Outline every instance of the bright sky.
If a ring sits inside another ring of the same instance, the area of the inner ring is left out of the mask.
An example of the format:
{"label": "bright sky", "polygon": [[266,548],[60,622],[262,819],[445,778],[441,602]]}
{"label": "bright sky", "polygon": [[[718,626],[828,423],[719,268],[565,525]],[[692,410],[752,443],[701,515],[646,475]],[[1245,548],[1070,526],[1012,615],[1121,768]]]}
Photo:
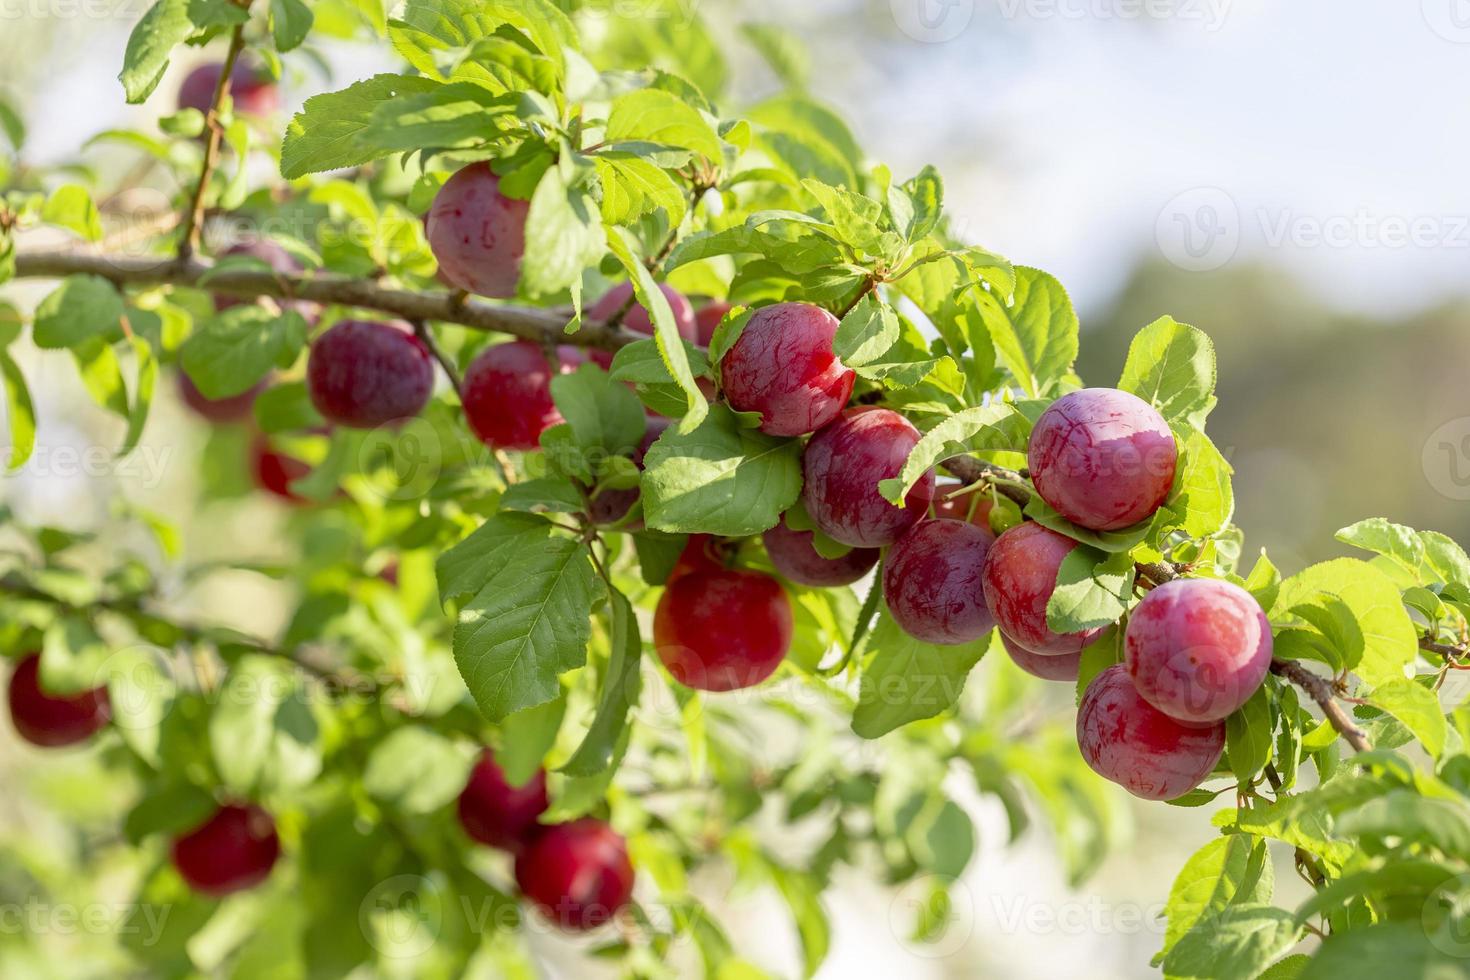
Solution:
{"label": "bright sky", "polygon": [[[1102,300],[1125,274],[1128,257],[1140,248],[1206,266],[1239,257],[1263,257],[1286,263],[1337,302],[1354,307],[1413,308],[1461,290],[1470,264],[1470,194],[1466,193],[1465,162],[1470,156],[1470,1],[1410,0],[1371,5],[1309,0],[830,0],[800,11],[789,26],[810,37],[840,38],[842,24],[862,16],[879,42],[857,59],[846,45],[822,49],[814,89],[846,106],[867,145],[905,172],[933,158],[945,169],[951,207],[966,221],[973,239],[1057,274],[1084,305]],[[940,43],[915,42],[899,25],[924,36],[919,13],[927,13]],[[1139,18],[1140,10],[1174,11],[1174,17]],[[1193,229],[1193,254],[1184,248],[1183,229]],[[788,10],[794,5],[764,1],[755,7]]]}

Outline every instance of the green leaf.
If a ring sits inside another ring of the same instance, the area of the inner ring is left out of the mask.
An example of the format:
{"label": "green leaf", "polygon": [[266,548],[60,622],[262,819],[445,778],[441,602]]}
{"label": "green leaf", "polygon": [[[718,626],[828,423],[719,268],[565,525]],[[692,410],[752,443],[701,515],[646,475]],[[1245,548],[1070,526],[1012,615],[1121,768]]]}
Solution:
{"label": "green leaf", "polygon": [[692,150],[717,163],[723,160],[722,142],[714,129],[696,109],[668,92],[655,89],[642,89],[622,95],[613,102],[605,130],[605,139],[609,142],[644,141]]}
{"label": "green leaf", "polygon": [[320,770],[321,761],[317,727],[300,696],[299,682],[287,663],[279,658],[250,654],[233,665],[209,720],[209,742],[214,764],[226,789],[248,798],[264,788],[302,785],[314,778]]}
{"label": "green leaf", "polygon": [[859,251],[874,252],[878,247],[883,235],[883,229],[880,224],[883,216],[883,206],[876,201],[841,187],[834,187],[817,180],[809,178],[802,181],[802,187],[818,201],[837,234],[839,240]]}
{"label": "green leaf", "polygon": [[670,227],[678,227],[687,212],[688,202],[686,193],[664,169],[649,161],[630,154],[605,153],[597,155],[596,164],[603,193],[601,212],[603,221],[608,224],[631,224],[643,215],[661,210],[666,214]]}
{"label": "green leaf", "polygon": [[252,409],[255,421],[262,431],[269,434],[300,430],[309,430],[326,425],[324,420],[313,404],[304,381],[293,381],[273,384],[254,398]]}
{"label": "green leaf", "polygon": [[544,173],[531,198],[525,227],[526,243],[521,276],[521,288],[532,296],[557,293],[580,281],[583,271],[601,260],[607,245],[599,208],[585,188],[568,184],[559,167],[551,167]]}
{"label": "green leaf", "polygon": [[74,184],[65,184],[58,188],[48,197],[41,216],[42,221],[69,229],[89,241],[95,242],[101,239],[103,232],[100,216],[90,194],[84,187]]}
{"label": "green leaf", "polygon": [[602,689],[594,719],[577,750],[559,770],[571,776],[586,777],[602,772],[611,764],[616,747],[627,728],[629,714],[638,701],[641,690],[641,660],[642,644],[637,619],[626,597],[620,591],[612,590],[609,598],[611,655],[602,682]]}
{"label": "green leaf", "polygon": [[1241,903],[1229,905],[1217,913],[1201,920],[1177,942],[1164,959],[1163,968],[1168,977],[1184,980],[1252,980],[1262,971],[1290,950],[1299,939],[1301,928],[1290,913],[1270,905]]}
{"label": "green leaf", "polygon": [[820,903],[820,887],[811,875],[789,869],[772,861],[770,871],[777,888],[785,899],[796,922],[803,953],[804,975],[809,978],[814,976],[826,958],[830,945],[830,928],[826,914]]}
{"label": "green leaf", "polygon": [[685,394],[688,410],[677,427],[680,432],[689,433],[704,420],[709,409],[708,402],[696,383],[686,351],[686,345],[680,334],[667,298],[645,265],[636,256],[636,240],[626,228],[614,228],[606,243],[628,272],[638,302],[648,313],[653,323],[655,340],[666,369]]}
{"label": "green leaf", "polygon": [[18,151],[22,148],[25,141],[26,131],[24,120],[7,100],[0,98],[0,133],[4,134],[13,151]]}
{"label": "green leaf", "polygon": [[[616,352],[609,373],[614,380],[631,384],[643,403],[660,414],[673,418],[682,418],[688,411],[688,400],[684,391],[675,381],[665,363],[656,339],[650,338],[625,345]],[[684,353],[692,375],[696,377],[708,377],[711,372],[709,361],[705,353],[687,341],[682,341]]]}
{"label": "green leaf", "polygon": [[191,36],[196,29],[189,15],[190,0],[158,0],[135,26],[128,40],[124,56],[124,66],[118,77],[123,86],[127,103],[133,104],[141,103],[153,92],[168,66],[170,53],[174,47]]}
{"label": "green leaf", "polygon": [[422,726],[410,725],[392,732],[371,748],[363,776],[363,789],[371,796],[409,814],[430,814],[451,802],[462,792],[471,764],[470,758],[446,737]]}
{"label": "green leaf", "polygon": [[1274,871],[1265,842],[1247,835],[1233,834],[1211,841],[1191,856],[1175,878],[1165,909],[1167,923],[1162,953],[1166,953],[1199,921],[1214,915],[1232,903],[1263,903],[1271,901],[1274,884]]}
{"label": "green leaf", "polygon": [[29,460],[34,450],[36,434],[36,416],[25,379],[19,367],[6,350],[0,348],[0,377],[3,377],[10,434],[10,449],[6,456],[9,471],[17,470]]}
{"label": "green leaf", "polygon": [[47,350],[73,347],[88,339],[105,335],[120,329],[120,322],[125,312],[122,300],[110,282],[98,276],[85,275],[69,277],[40,303],[35,313],[32,337],[37,346]]}
{"label": "green leaf", "polygon": [[133,399],[128,415],[128,426],[123,445],[118,452],[118,456],[126,456],[136,448],[140,440],[150,412],[158,373],[158,364],[148,340],[139,334],[129,338],[138,365]]}
{"label": "green leaf", "polygon": [[1248,576],[1244,580],[1244,587],[1257,601],[1263,610],[1272,610],[1278,596],[1282,579],[1279,571],[1262,548],[1259,557]]}
{"label": "green leaf", "polygon": [[943,461],[966,453],[999,450],[1024,451],[1032,425],[1031,420],[1011,403],[998,402],[961,411],[932,427],[913,448],[898,477],[880,481],[878,486],[883,497],[900,507],[909,490],[934,466]]}
{"label": "green leaf", "polygon": [[1393,790],[1343,814],[1337,819],[1336,830],[1342,835],[1363,837],[1381,842],[1391,840],[1431,847],[1447,855],[1461,859],[1470,859],[1470,809],[1462,798],[1450,799],[1421,796],[1410,790]]}
{"label": "green leaf", "polygon": [[1138,396],[1155,407],[1168,422],[1202,430],[1208,414],[1215,404],[1216,358],[1213,343],[1204,332],[1166,316],[1160,318],[1141,330],[1133,339],[1118,387]]}
{"label": "green leaf", "polygon": [[542,767],[547,754],[555,744],[567,707],[567,698],[562,694],[549,701],[511,714],[501,723],[501,740],[494,753],[495,761],[501,768],[507,782],[513,786],[522,786],[531,780]]}
{"label": "green leaf", "polygon": [[[918,242],[935,229],[942,215],[944,192],[942,178],[933,166],[925,166],[921,172],[898,188],[891,189],[889,196],[890,213],[899,232],[910,242]],[[906,213],[906,219],[901,221],[894,208],[896,192],[900,191],[904,204],[899,208]]]}
{"label": "green leaf", "polygon": [[1174,485],[1163,507],[1176,516],[1182,529],[1193,538],[1201,539],[1215,535],[1230,522],[1234,511],[1232,477],[1233,469],[1206,435],[1198,430],[1189,430],[1180,447],[1179,467]]}
{"label": "green leaf", "polygon": [[295,49],[303,42],[313,26],[315,14],[300,0],[270,0],[271,22],[274,43],[278,52],[285,52]]}
{"label": "green leaf", "polygon": [[497,513],[466,538],[440,556],[435,565],[441,600],[445,603],[479,592],[515,554],[540,549],[549,537],[551,528],[544,518],[512,513]]}
{"label": "green leaf", "polygon": [[1078,350],[1078,320],[1067,293],[1054,277],[1033,268],[1016,266],[1016,285],[1012,296],[1007,303],[991,292],[976,289],[979,310],[1001,360],[1029,396],[1036,397],[1047,392],[1072,369]]}
{"label": "green leaf", "polygon": [[900,329],[898,318],[892,309],[870,293],[863,298],[841,321],[833,340],[833,352],[846,366],[854,368],[877,361],[885,355],[899,339]]}
{"label": "green leaf", "polygon": [[1456,542],[1437,532],[1423,532],[1379,518],[1371,518],[1338,530],[1336,537],[1342,542],[1389,558],[1418,582],[1425,585],[1455,582],[1470,583],[1470,559]]}
{"label": "green leaf", "polygon": [[420,95],[441,88],[440,83],[427,78],[381,73],[338,92],[320,94],[307,99],[303,108],[288,124],[281,154],[281,171],[283,178],[294,179],[313,173],[358,166],[378,158],[383,152],[367,137],[375,122],[374,115],[379,106],[406,96]]}
{"label": "green leaf", "polygon": [[130,403],[121,363],[115,347],[94,336],[75,345],[71,352],[77,364],[80,377],[88,393],[99,406],[126,419],[130,414]]}
{"label": "green leaf", "polygon": [[1421,980],[1451,980],[1464,974],[1464,959],[1456,953],[1463,948],[1463,938],[1453,934],[1442,938],[1428,934],[1421,921],[1407,922],[1382,922],[1343,932],[1334,932],[1300,973],[1299,980],[1376,980],[1383,977],[1414,978]]}
{"label": "green leaf", "polygon": [[560,695],[559,674],[584,665],[590,628],[589,618],[597,587],[586,544],[565,538],[548,538],[539,548],[500,552],[500,566],[477,595],[461,611],[454,632],[454,654],[462,676],[484,715],[498,722],[511,713],[549,701]]}
{"label": "green leaf", "polygon": [[1271,713],[1267,685],[1262,685],[1242,707],[1227,718],[1227,731],[1226,750],[1231,770],[1242,785],[1247,784],[1269,762],[1273,745]]}
{"label": "green leaf", "polygon": [[1448,731],[1443,708],[1435,692],[1417,680],[1401,677],[1375,687],[1368,698],[1371,704],[1394,716],[1412,732],[1432,758],[1438,759],[1444,749]]}
{"label": "green leaf", "polygon": [[747,23],[741,26],[741,33],[761,54],[770,68],[787,87],[800,89],[804,87],[810,72],[810,59],[805,46],[799,37],[790,31],[772,24]]}
{"label": "green leaf", "polygon": [[651,448],[646,457],[642,489],[646,522],[651,529],[680,533],[707,533],[735,537],[757,534],[775,525],[783,512],[797,500],[802,484],[799,442],[767,436],[754,429],[742,427],[727,406],[716,405],[695,431],[685,434],[671,425]]}
{"label": "green leaf", "polygon": [[1417,656],[1418,644],[1417,634],[1400,598],[1399,590],[1382,572],[1365,562],[1355,559],[1343,558],[1311,566],[1283,582],[1275,605],[1270,612],[1273,623],[1280,622],[1293,607],[1322,593],[1334,595],[1350,613],[1357,631],[1362,636],[1363,650],[1360,662],[1344,664],[1370,684],[1377,686],[1402,678],[1405,669]]}
{"label": "green leaf", "polygon": [[877,738],[913,721],[935,717],[956,704],[971,670],[996,640],[993,633],[975,642],[958,645],[939,645],[922,642],[905,634],[884,607],[869,639],[871,659],[862,675],[857,707],[854,712],[852,726],[854,732],[865,739]]}
{"label": "green leaf", "polygon": [[595,460],[611,455],[631,455],[643,440],[647,429],[646,417],[637,397],[623,385],[594,365],[583,365],[577,372],[555,376],[550,383],[553,401],[573,433],[576,447]]}
{"label": "green leaf", "polygon": [[1117,623],[1127,610],[1131,602],[1135,572],[1134,560],[1126,553],[1107,553],[1085,545],[1079,545],[1070,552],[1059,567],[1057,583],[1046,608],[1048,627],[1058,633],[1069,633]]}
{"label": "green leaf", "polygon": [[307,325],[301,315],[291,310],[276,314],[261,305],[248,304],[233,307],[205,322],[185,342],[179,352],[182,366],[199,391],[208,399],[228,398],[248,391],[275,368],[290,367],[306,342]]}

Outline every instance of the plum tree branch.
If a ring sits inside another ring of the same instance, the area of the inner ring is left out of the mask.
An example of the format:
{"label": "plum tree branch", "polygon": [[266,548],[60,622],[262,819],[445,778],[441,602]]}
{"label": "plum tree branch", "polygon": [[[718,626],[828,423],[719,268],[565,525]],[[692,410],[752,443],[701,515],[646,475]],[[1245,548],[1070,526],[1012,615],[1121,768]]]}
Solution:
{"label": "plum tree branch", "polygon": [[1331,681],[1309,670],[1298,661],[1286,660],[1273,660],[1271,667],[1272,672],[1290,681],[1302,689],[1318,704],[1327,720],[1349,743],[1358,752],[1369,752],[1372,747],[1365,734],[1355,723],[1337,699],[1337,694]]}
{"label": "plum tree branch", "polygon": [[[77,274],[102,277],[120,287],[170,285],[206,288],[212,292],[248,298],[298,299],[381,311],[409,320],[435,320],[484,331],[498,332],[537,342],[552,338],[563,338],[566,318],[555,311],[521,306],[497,305],[460,297],[445,291],[416,291],[388,288],[370,280],[331,275],[289,275],[251,269],[217,269],[194,257],[180,258],[128,256],[55,250],[35,252],[17,251],[15,276],[19,278],[61,278]],[[579,331],[558,342],[613,351],[641,338],[635,334],[586,320]]]}
{"label": "plum tree branch", "polygon": [[[178,253],[180,260],[189,260],[198,249],[203,228],[206,198],[209,185],[218,163],[223,132],[219,122],[221,104],[229,91],[234,68],[244,44],[244,23],[234,27],[205,121],[206,141],[200,176],[184,215]],[[238,4],[248,10],[249,0]]]}

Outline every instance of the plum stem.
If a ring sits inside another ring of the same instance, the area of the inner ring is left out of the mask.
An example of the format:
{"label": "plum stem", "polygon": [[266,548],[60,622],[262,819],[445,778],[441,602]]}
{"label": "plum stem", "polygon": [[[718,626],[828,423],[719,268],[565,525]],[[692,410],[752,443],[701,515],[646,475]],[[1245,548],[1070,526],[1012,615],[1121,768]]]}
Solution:
{"label": "plum stem", "polygon": [[[182,230],[177,253],[180,263],[188,262],[198,249],[202,232],[207,191],[214,172],[218,164],[223,132],[219,122],[220,107],[230,88],[233,69],[244,45],[244,24],[237,24],[232,31],[228,48],[205,120],[206,134],[205,149],[199,179],[183,217]],[[248,10],[249,4],[247,0],[237,5]]]}

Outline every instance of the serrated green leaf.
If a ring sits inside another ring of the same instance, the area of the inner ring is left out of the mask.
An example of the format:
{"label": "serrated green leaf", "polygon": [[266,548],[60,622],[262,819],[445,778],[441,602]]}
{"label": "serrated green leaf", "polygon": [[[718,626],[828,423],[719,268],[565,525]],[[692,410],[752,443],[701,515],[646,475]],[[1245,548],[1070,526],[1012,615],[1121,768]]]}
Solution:
{"label": "serrated green leaf", "polygon": [[1157,409],[1167,421],[1202,429],[1208,414],[1215,403],[1216,361],[1213,343],[1204,332],[1168,317],[1162,317],[1141,330],[1133,339],[1118,387],[1139,396]]}
{"label": "serrated green leaf", "polygon": [[1198,922],[1237,902],[1256,904],[1270,902],[1273,893],[1274,870],[1264,841],[1245,835],[1226,835],[1207,844],[1191,856],[1174,880],[1165,909],[1167,923],[1162,953],[1166,953]]}
{"label": "serrated green leaf", "polygon": [[375,113],[378,107],[402,97],[420,95],[439,89],[441,84],[427,78],[394,74],[379,74],[337,92],[320,94],[307,99],[303,108],[288,124],[282,148],[280,168],[283,178],[294,179],[313,173],[358,166],[378,158],[383,153],[367,136],[375,124]]}
{"label": "serrated green leaf", "polygon": [[24,376],[19,367],[6,350],[0,348],[0,377],[3,377],[10,437],[10,447],[6,455],[7,469],[11,471],[17,470],[29,460],[34,450],[36,434],[36,420],[34,408]]}
{"label": "serrated green leaf", "polygon": [[297,48],[305,39],[314,24],[314,15],[302,0],[270,0],[272,35],[277,51],[286,52]]}
{"label": "serrated green leaf", "polygon": [[1287,610],[1321,593],[1336,596],[1350,612],[1363,643],[1361,662],[1345,664],[1370,684],[1379,685],[1403,677],[1404,669],[1417,656],[1417,634],[1400,598],[1399,591],[1384,574],[1365,562],[1348,557],[1311,566],[1283,582],[1274,608],[1270,611],[1275,623]]}
{"label": "serrated green leaf", "polygon": [[1444,749],[1448,731],[1444,710],[1435,692],[1413,679],[1401,677],[1375,687],[1369,696],[1369,703],[1394,716],[1414,734],[1432,758],[1438,759]]}
{"label": "serrated green leaf", "polygon": [[1002,362],[1029,396],[1035,397],[1046,393],[1071,370],[1078,351],[1078,320],[1067,293],[1055,278],[1039,270],[1019,266],[1015,268],[1015,288],[1008,300],[984,290],[975,290],[978,308]]}
{"label": "serrated green leaf", "polygon": [[577,750],[559,770],[571,776],[586,777],[602,772],[611,764],[616,747],[628,725],[629,714],[638,702],[641,690],[641,660],[642,642],[636,617],[627,598],[614,589],[609,596],[609,634],[610,654],[594,719]]}
{"label": "serrated green leaf", "polygon": [[680,334],[667,298],[647,267],[637,257],[635,240],[627,229],[615,226],[607,237],[608,246],[627,271],[638,302],[649,315],[654,327],[654,337],[665,367],[685,395],[688,410],[676,428],[681,432],[688,434],[703,422],[709,409],[708,402],[696,383],[686,350],[686,345]]}
{"label": "serrated green leaf", "polygon": [[858,701],[853,715],[852,730],[863,738],[874,739],[914,721],[935,717],[957,703],[970,672],[991,646],[999,641],[993,633],[975,642],[958,645],[938,645],[923,642],[905,634],[884,607],[869,639],[871,658],[862,675]]}
{"label": "serrated green leaf", "polygon": [[127,103],[134,104],[142,102],[153,92],[168,66],[170,53],[174,47],[191,36],[196,28],[189,15],[190,0],[158,0],[135,26],[128,40],[124,56],[124,65],[118,77],[123,86]]}
{"label": "serrated green leaf", "polygon": [[181,365],[202,395],[210,399],[228,398],[247,392],[277,367],[287,367],[296,359],[306,340],[307,326],[300,314],[290,310],[277,314],[262,306],[249,304],[232,307],[200,325],[180,348]]}
{"label": "serrated green leaf", "polygon": [[454,656],[466,683],[482,712],[494,722],[514,712],[552,700],[560,694],[559,675],[583,665],[590,628],[589,618],[597,586],[586,544],[556,536],[545,541],[540,548],[500,552],[501,565],[477,595],[461,611],[454,632]]}
{"label": "serrated green leaf", "polygon": [[42,211],[41,220],[69,229],[88,241],[95,242],[101,239],[103,231],[99,212],[88,191],[82,186],[75,184],[64,184],[50,194]]}
{"label": "serrated green leaf", "polygon": [[1049,628],[1058,633],[1071,633],[1117,623],[1127,610],[1131,601],[1136,565],[1127,553],[1109,554],[1082,544],[1070,552],[1059,567],[1056,586],[1048,602],[1046,613]]}
{"label": "serrated green leaf", "polygon": [[1296,945],[1302,929],[1291,914],[1281,909],[1262,904],[1243,903],[1229,905],[1217,913],[1201,920],[1185,935],[1181,937],[1164,959],[1163,968],[1167,976],[1184,980],[1251,980]]}
{"label": "serrated green leaf", "polygon": [[957,413],[931,428],[914,447],[898,477],[879,481],[879,490],[888,501],[900,506],[909,491],[930,468],[945,460],[965,453],[998,450],[1024,451],[1032,425],[1031,420],[1010,403],[997,402]]}
{"label": "serrated green leaf", "polygon": [[120,322],[125,312],[122,300],[111,283],[98,276],[83,275],[69,277],[40,303],[35,312],[32,337],[37,346],[46,349],[56,349],[76,346],[84,341],[120,330]]}
{"label": "serrated green leaf", "polygon": [[1270,760],[1273,743],[1271,712],[1267,685],[1262,685],[1240,709],[1230,715],[1226,721],[1226,753],[1231,769],[1241,784],[1247,784]]}
{"label": "serrated green leaf", "polygon": [[742,427],[728,407],[712,405],[704,422],[687,435],[671,425],[647,453],[642,490],[647,525],[652,529],[678,533],[709,533],[734,537],[757,534],[775,525],[783,512],[793,504],[801,491],[800,442],[767,436],[754,429]]}
{"label": "serrated green leaf", "polygon": [[608,142],[645,141],[692,150],[718,163],[723,160],[722,142],[713,128],[696,109],[668,92],[655,89],[641,89],[621,96],[613,102],[606,125],[605,138]]}

